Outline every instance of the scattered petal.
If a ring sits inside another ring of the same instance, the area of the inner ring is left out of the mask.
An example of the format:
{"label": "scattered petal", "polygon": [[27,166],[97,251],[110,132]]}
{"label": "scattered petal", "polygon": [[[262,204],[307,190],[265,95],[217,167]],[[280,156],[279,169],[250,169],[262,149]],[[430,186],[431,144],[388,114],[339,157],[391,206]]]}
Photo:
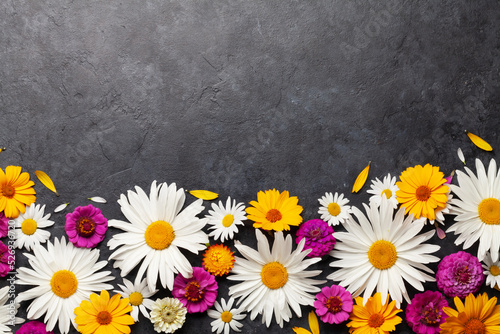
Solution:
{"label": "scattered petal", "polygon": [[465,130],[465,132],[471,141],[478,147],[486,151],[492,151],[492,149],[491,145],[481,138],[480,137]]}
{"label": "scattered petal", "polygon": [[69,203],[65,203],[58,206],[54,209],[54,213],[60,212],[64,210],[70,203],[68,202]]}
{"label": "scattered petal", "polygon": [[218,196],[218,194],[207,190],[192,190],[188,192],[195,197],[205,200],[212,200],[217,198]]}
{"label": "scattered petal", "polygon": [[45,172],[37,170],[36,172],[35,170],[35,174],[42,184],[46,186],[49,190],[53,191],[56,195],[56,196],[60,196],[59,195],[56,189],[52,180],[51,179]]}
{"label": "scattered petal", "polygon": [[0,149],[0,153],[6,150],[6,147],[1,147]]}
{"label": "scattered petal", "polygon": [[362,188],[366,181],[368,176],[370,164],[371,164],[371,161],[370,161],[367,166],[363,169],[356,179],[353,186],[352,191],[354,193],[356,193]]}
{"label": "scattered petal", "polygon": [[455,170],[453,170],[448,177],[445,177],[446,181],[445,183],[447,184],[451,184],[451,182],[454,176],[455,172]]}
{"label": "scattered petal", "polygon": [[465,158],[463,153],[460,147],[459,149],[458,147],[457,154],[459,158],[463,163],[465,165],[466,165]]}
{"label": "scattered petal", "polygon": [[440,239],[444,239],[446,236],[445,232],[438,226],[437,222],[435,222],[435,226],[437,234],[437,235],[439,238]]}
{"label": "scattered petal", "polygon": [[93,197],[87,198],[90,200],[94,202],[101,203],[107,203],[107,202],[104,198],[96,196],[97,197]]}

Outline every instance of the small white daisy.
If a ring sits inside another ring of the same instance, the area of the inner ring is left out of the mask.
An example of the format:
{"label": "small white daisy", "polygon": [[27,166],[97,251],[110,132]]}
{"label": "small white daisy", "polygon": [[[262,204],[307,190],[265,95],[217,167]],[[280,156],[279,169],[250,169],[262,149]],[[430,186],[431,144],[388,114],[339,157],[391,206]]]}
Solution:
{"label": "small white daisy", "polygon": [[212,202],[212,208],[205,217],[207,219],[207,223],[210,225],[209,230],[214,230],[208,235],[216,240],[220,239],[222,243],[225,239],[233,239],[235,233],[238,233],[238,229],[237,225],[244,225],[243,221],[246,217],[244,203],[238,203],[237,205],[234,199],[231,204],[231,198],[228,196],[225,208],[221,200],[218,205]]}
{"label": "small white daisy", "polygon": [[187,308],[176,298],[169,298],[167,297],[162,299],[157,299],[152,305],[152,309],[150,315],[150,321],[154,324],[154,328],[156,332],[174,333],[178,329],[182,327],[185,321],[187,312]]}
{"label": "small white daisy", "polygon": [[148,308],[150,311],[154,300],[148,298],[152,296],[159,290],[154,290],[152,293],[147,287],[147,283],[145,278],[140,282],[136,281],[134,284],[125,278],[123,278],[124,285],[117,284],[123,290],[114,290],[114,292],[121,294],[125,298],[129,298],[129,303],[133,308],[131,315],[136,323],[139,317],[139,309],[145,318],[149,319]]}
{"label": "small white daisy", "polygon": [[55,221],[49,220],[51,214],[47,214],[44,216],[45,205],[42,206],[33,204],[31,206],[27,206],[24,215],[22,212],[15,220],[15,225],[16,239],[14,245],[17,248],[26,248],[29,252],[36,245],[46,242],[49,238],[51,233],[42,229],[53,225]]}
{"label": "small white daisy", "polygon": [[334,196],[331,192],[327,192],[322,198],[318,200],[321,205],[318,212],[321,216],[321,219],[329,223],[330,226],[334,226],[344,222],[351,217],[350,213],[352,212],[351,206],[348,206],[349,201],[346,197],[345,199],[343,194],[339,194],[336,192]]}
{"label": "small white daisy", "polygon": [[18,279],[15,284],[36,286],[18,294],[18,302],[34,299],[27,309],[27,318],[32,319],[39,319],[45,314],[43,322],[47,324],[47,331],[52,331],[58,322],[60,333],[69,333],[71,322],[76,329],[74,309],[79,306],[82,300],[90,300],[90,293],[113,289],[112,285],[104,283],[114,280],[109,271],[98,271],[107,265],[107,261],[97,262],[99,258],[99,250],[95,249],[77,248],[71,243],[66,243],[64,236],[60,241],[56,238],[53,244],[47,240],[47,249],[40,245],[34,245],[32,254],[24,253],[33,269],[24,267],[18,268]]}
{"label": "small white daisy", "polygon": [[[15,324],[19,324],[24,322],[24,320],[18,317],[13,318],[12,310],[11,305],[9,301],[9,297],[13,295],[13,291],[9,291],[10,286],[6,286],[0,289],[0,334],[11,334],[12,332],[10,326]],[[19,306],[20,305],[16,304],[15,309],[16,313]]]}
{"label": "small white daisy", "polygon": [[497,287],[498,289],[500,286],[500,260],[494,262],[491,258],[491,255],[487,252],[483,261],[485,264],[482,265],[485,270],[483,273],[486,275],[486,285],[490,285],[492,289],[493,288]]}
{"label": "small white daisy", "polygon": [[377,177],[376,179],[371,181],[370,189],[366,192],[373,195],[369,198],[370,205],[372,203],[378,207],[381,204],[382,196],[386,197],[392,205],[395,210],[398,206],[399,202],[398,204],[396,193],[399,189],[396,183],[396,176],[386,175],[381,182]]}
{"label": "small white daisy", "polygon": [[260,230],[256,228],[257,251],[236,241],[234,245],[245,258],[236,257],[235,265],[228,279],[243,282],[229,287],[229,295],[239,299],[240,309],[250,312],[250,320],[256,319],[257,314],[262,314],[262,321],[268,328],[271,323],[274,313],[276,322],[282,327],[284,321],[288,322],[292,315],[291,308],[301,318],[301,305],[308,305],[313,306],[315,298],[312,293],[318,293],[321,289],[315,286],[327,281],[312,279],[320,274],[321,270],[308,271],[304,270],[322,259],[318,257],[304,260],[311,250],[303,251],[306,238],[300,241],[295,251],[292,252],[292,239],[291,235],[284,236],[282,231],[274,233],[274,243],[271,251],[267,238]]}
{"label": "small white daisy", "polygon": [[244,325],[237,320],[243,320],[246,316],[246,314],[241,314],[242,310],[238,308],[239,309],[232,309],[234,301],[235,300],[231,297],[227,303],[222,297],[220,305],[216,300],[214,305],[216,310],[211,309],[207,310],[208,316],[217,320],[211,321],[212,331],[218,334],[222,333],[223,330],[225,334],[229,334],[231,328],[232,329],[237,332],[241,332],[241,327]]}

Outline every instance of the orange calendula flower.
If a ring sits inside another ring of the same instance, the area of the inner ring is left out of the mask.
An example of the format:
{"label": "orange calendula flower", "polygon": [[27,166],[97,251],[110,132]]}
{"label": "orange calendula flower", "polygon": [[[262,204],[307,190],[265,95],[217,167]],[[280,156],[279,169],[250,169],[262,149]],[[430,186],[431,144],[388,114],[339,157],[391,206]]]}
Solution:
{"label": "orange calendula flower", "polygon": [[230,249],[220,243],[219,245],[211,245],[205,252],[203,256],[203,261],[202,263],[205,270],[212,274],[216,276],[222,276],[228,274],[233,267],[235,261],[233,253]]}
{"label": "orange calendula flower", "polygon": [[253,206],[246,208],[247,218],[256,222],[253,225],[254,228],[261,228],[265,230],[272,230],[277,231],[290,230],[290,225],[294,226],[298,226],[303,220],[300,215],[303,209],[302,206],[298,205],[298,199],[296,196],[290,197],[288,191],[283,191],[281,194],[278,190],[272,189],[274,190],[259,191],[257,195],[257,201],[252,201],[249,203]]}
{"label": "orange calendula flower", "polygon": [[20,212],[24,213],[26,209],[26,206],[36,201],[35,191],[33,187],[34,183],[27,172],[21,172],[22,168],[19,166],[7,166],[5,172],[0,168],[0,211],[4,211],[4,215],[9,218],[17,218]]}
{"label": "orange calendula flower", "polygon": [[427,164],[424,166],[418,165],[414,167],[410,167],[401,173],[400,178],[401,181],[396,183],[399,189],[396,193],[397,199],[401,206],[405,207],[405,214],[413,214],[415,219],[419,219],[421,216],[435,221],[435,212],[438,208],[443,209],[447,205],[449,188],[445,184],[446,180],[443,173],[439,171],[439,167]]}
{"label": "orange calendula flower", "polygon": [[353,310],[349,318],[351,321],[346,325],[350,328],[349,333],[359,334],[370,333],[385,334],[394,331],[396,325],[402,322],[402,318],[396,315],[396,314],[403,311],[396,307],[394,300],[389,303],[389,294],[384,305],[382,305],[380,292],[377,292],[376,294],[369,298],[364,307],[363,304],[363,298],[358,296],[355,300],[357,305],[353,305]]}
{"label": "orange calendula flower", "polygon": [[489,299],[487,294],[484,293],[476,298],[473,294],[469,294],[465,299],[465,305],[457,296],[454,299],[456,310],[449,307],[444,307],[443,310],[449,317],[440,326],[442,333],[456,334],[467,333],[476,333],[480,334],[491,333],[499,333],[500,325],[500,305],[496,305],[497,299],[496,297]]}
{"label": "orange calendula flower", "polygon": [[131,333],[130,325],[136,323],[130,314],[132,307],[129,303],[129,298],[121,298],[121,294],[116,294],[110,298],[109,294],[106,290],[102,290],[100,296],[94,293],[90,294],[90,301],[83,300],[79,307],[75,308],[74,312],[76,315],[75,321],[78,326],[78,331],[84,334],[101,333],[114,334]]}

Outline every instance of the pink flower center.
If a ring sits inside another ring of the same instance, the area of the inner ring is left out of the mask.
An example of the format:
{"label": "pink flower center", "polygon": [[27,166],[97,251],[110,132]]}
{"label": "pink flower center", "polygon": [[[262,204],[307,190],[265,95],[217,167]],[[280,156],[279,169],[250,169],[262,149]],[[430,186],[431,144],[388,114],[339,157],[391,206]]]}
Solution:
{"label": "pink flower center", "polygon": [[340,297],[336,296],[330,296],[326,302],[325,305],[328,310],[332,313],[336,313],[342,310],[342,301]]}
{"label": "pink flower center", "polygon": [[467,266],[463,268],[457,270],[455,274],[455,279],[458,283],[465,284],[469,282],[471,274]]}
{"label": "pink flower center", "polygon": [[426,305],[424,309],[423,308],[422,317],[424,322],[428,325],[434,325],[439,324],[441,317],[441,315],[439,311],[436,307],[434,307],[433,303],[429,303],[431,304]]}
{"label": "pink flower center", "polygon": [[187,284],[185,288],[185,292],[184,296],[191,302],[197,302],[201,300],[203,296],[204,292],[204,291],[200,289],[200,287],[199,283],[195,281],[192,281]]}
{"label": "pink flower center", "polygon": [[88,217],[80,217],[77,222],[77,226],[76,228],[78,235],[82,236],[87,238],[92,236],[95,232],[96,228],[96,225],[94,220]]}
{"label": "pink flower center", "polygon": [[310,238],[312,239],[316,239],[321,236],[321,230],[318,228],[317,228],[310,230],[308,233]]}

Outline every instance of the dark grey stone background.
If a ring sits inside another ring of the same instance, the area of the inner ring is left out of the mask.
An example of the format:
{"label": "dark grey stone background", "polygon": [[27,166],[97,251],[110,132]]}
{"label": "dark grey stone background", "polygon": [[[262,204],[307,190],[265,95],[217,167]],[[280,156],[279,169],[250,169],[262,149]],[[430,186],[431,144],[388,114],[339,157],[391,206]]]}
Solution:
{"label": "dark grey stone background", "polygon": [[[53,215],[52,237],[64,235],[64,214],[81,205],[88,205],[88,196],[105,196],[108,204],[97,204],[108,219],[124,219],[115,200],[136,184],[148,190],[152,180],[175,182],[186,189],[207,189],[217,192],[223,201],[229,196],[246,203],[256,198],[257,191],[275,188],[299,197],[304,220],[318,218],[318,199],[327,191],[344,193],[356,207],[368,201],[369,181],[358,195],[349,192],[358,173],[371,161],[370,179],[390,174],[397,175],[407,167],[427,163],[439,165],[446,175],[462,166],[455,152],[461,146],[471,167],[476,156],[486,163],[497,156],[500,94],[499,49],[500,5],[495,1],[255,1],[57,0],[5,0],[0,3],[0,144],[8,148],[0,156],[0,166],[20,165],[36,180],[37,203],[46,204],[49,211],[65,201],[71,203],[65,212]],[[260,318],[244,321],[243,333],[291,333],[294,326],[308,328],[307,317],[294,318],[281,329],[275,323],[267,330]],[[180,333],[210,333],[210,319],[205,315],[189,315]],[[58,199],[35,179],[34,170],[45,170],[53,179],[61,195]],[[465,129],[484,137],[496,149],[491,153],[480,151],[464,136]],[[431,239],[442,246],[440,257],[462,249],[453,245],[454,236],[449,235],[443,240]],[[255,247],[254,230],[250,222],[237,237],[244,243]],[[133,333],[154,333],[152,325],[144,318],[131,328]],[[321,324],[321,332],[347,333],[346,325]],[[110,256],[106,243],[117,230],[110,229],[100,247],[102,260]],[[328,255],[315,267],[323,269],[323,278],[331,272]],[[220,296],[227,297],[229,282],[220,278]],[[395,332],[411,333],[406,324],[400,324]],[[189,257],[193,265],[201,265],[201,255]],[[18,252],[17,265],[27,265],[24,256]],[[27,302],[23,303],[19,315],[25,318]],[[484,286],[482,291],[498,295],[493,289]],[[162,290],[156,297],[170,296],[170,292]],[[436,290],[436,283],[428,283],[425,288]],[[302,307],[305,316],[312,308]]]}

